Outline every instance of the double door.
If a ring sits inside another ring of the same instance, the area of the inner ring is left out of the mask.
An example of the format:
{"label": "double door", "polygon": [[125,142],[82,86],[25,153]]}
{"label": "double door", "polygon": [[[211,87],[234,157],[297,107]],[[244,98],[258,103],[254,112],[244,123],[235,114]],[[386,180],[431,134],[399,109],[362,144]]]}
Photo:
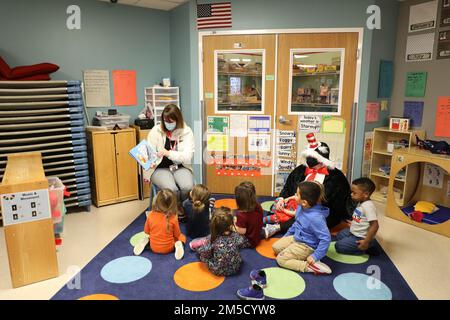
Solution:
{"label": "double door", "polygon": [[358,33],[317,33],[311,34],[218,35],[204,36],[203,41],[203,96],[207,126],[204,139],[206,143],[205,163],[206,183],[213,193],[234,194],[234,189],[241,181],[248,180],[255,184],[258,195],[274,195],[280,191],[288,174],[301,161],[300,153],[307,145],[305,134],[314,131],[318,141],[326,142],[331,150],[330,158],[345,174],[349,157],[350,131],[355,88],[358,40]]}

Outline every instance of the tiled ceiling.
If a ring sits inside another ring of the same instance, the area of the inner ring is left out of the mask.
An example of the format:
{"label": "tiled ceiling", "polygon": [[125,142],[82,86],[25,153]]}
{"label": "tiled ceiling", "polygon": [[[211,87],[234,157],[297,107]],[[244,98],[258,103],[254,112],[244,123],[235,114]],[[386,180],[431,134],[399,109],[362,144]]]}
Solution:
{"label": "tiled ceiling", "polygon": [[[190,1],[188,0],[116,0],[118,1],[114,4],[119,4],[135,6],[169,11],[170,10],[182,4],[183,3]],[[99,1],[108,2],[112,2],[114,1],[108,0],[101,0]]]}

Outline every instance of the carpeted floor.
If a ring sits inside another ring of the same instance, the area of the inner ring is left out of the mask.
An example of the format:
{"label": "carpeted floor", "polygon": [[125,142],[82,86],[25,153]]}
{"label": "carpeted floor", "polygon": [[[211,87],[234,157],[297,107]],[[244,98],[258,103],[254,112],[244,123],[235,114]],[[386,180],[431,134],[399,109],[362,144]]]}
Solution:
{"label": "carpeted floor", "polygon": [[[266,269],[268,276],[268,286],[265,290],[266,298],[313,300],[366,299],[417,299],[393,263],[377,243],[374,254],[369,257],[348,257],[337,255],[330,250],[328,256],[321,260],[334,271],[330,276],[316,276],[312,274],[298,273],[279,268],[274,259],[265,257],[258,252],[270,253],[270,242],[263,240],[260,249],[245,249],[241,251],[244,262],[239,274],[224,278],[211,276],[202,264],[198,263],[197,256],[186,247],[184,259],[177,261],[172,254],[159,255],[147,250],[139,257],[134,257],[130,239],[135,235],[142,232],[146,217],[144,212],[134,221],[83,268],[80,274],[80,289],[73,289],[73,286],[65,286],[51,299],[70,300],[84,298],[91,299],[116,299],[203,300],[237,299],[236,293],[238,289],[249,285],[249,274],[252,269]],[[261,202],[269,199],[260,199]]]}

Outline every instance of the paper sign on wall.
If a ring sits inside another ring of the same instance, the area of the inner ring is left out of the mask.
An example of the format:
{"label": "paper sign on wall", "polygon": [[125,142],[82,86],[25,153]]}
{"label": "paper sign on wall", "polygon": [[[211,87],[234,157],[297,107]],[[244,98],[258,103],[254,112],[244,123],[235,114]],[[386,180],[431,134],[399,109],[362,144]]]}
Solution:
{"label": "paper sign on wall", "polygon": [[410,36],[407,37],[406,58],[405,56],[406,62],[425,61],[432,60],[433,47],[434,43],[434,33],[425,33],[427,34],[422,34]]}
{"label": "paper sign on wall", "polygon": [[376,122],[379,120],[380,104],[381,103],[375,102],[368,102],[366,106],[366,122]]}
{"label": "paper sign on wall", "polygon": [[299,115],[298,121],[299,123],[299,131],[316,132],[320,132],[322,119],[321,116],[305,115]]}
{"label": "paper sign on wall", "polygon": [[378,94],[378,98],[391,98],[393,79],[393,62],[391,61],[381,60],[380,63],[379,73]]}
{"label": "paper sign on wall", "polygon": [[248,150],[251,151],[255,151],[262,152],[269,151],[271,150],[270,139],[270,135],[268,134],[261,134],[259,135],[248,135]]}
{"label": "paper sign on wall", "polygon": [[218,151],[227,152],[228,150],[228,135],[220,134],[208,134],[207,137],[207,150],[210,151]]}
{"label": "paper sign on wall", "polygon": [[277,147],[278,150],[286,151],[290,151],[295,149],[295,145],[293,144],[278,144]]}
{"label": "paper sign on wall", "polygon": [[388,100],[382,100],[380,104],[380,107],[381,111],[387,111],[388,109]]}
{"label": "paper sign on wall", "polygon": [[438,101],[436,115],[435,136],[442,137],[450,137],[450,96],[442,96],[438,97]]}
{"label": "paper sign on wall", "polygon": [[229,125],[229,118],[225,116],[208,116],[207,121],[208,121],[208,125],[207,132],[210,133],[226,134],[228,133]]}
{"label": "paper sign on wall", "polygon": [[330,116],[324,116],[322,120],[322,132],[325,133],[339,133],[341,134],[345,132],[345,120],[341,118]]}
{"label": "paper sign on wall", "polygon": [[443,188],[443,183],[444,173],[442,169],[438,166],[427,163],[426,162],[424,169],[423,181],[423,185],[436,188]]}
{"label": "paper sign on wall", "polygon": [[403,117],[411,119],[410,120],[410,126],[413,127],[420,127],[422,124],[422,118],[423,114],[424,102],[420,101],[405,101],[404,104],[404,108]]}
{"label": "paper sign on wall", "polygon": [[133,106],[137,105],[136,80],[136,70],[113,70],[112,73],[114,92],[114,104],[117,106]]}
{"label": "paper sign on wall", "polygon": [[296,162],[291,160],[282,159],[278,159],[277,166],[277,170],[280,171],[290,171],[294,170],[296,166]]}
{"label": "paper sign on wall", "polygon": [[364,145],[363,161],[362,172],[362,176],[365,177],[369,176],[370,170],[370,165],[372,152],[373,144],[373,131],[369,132],[365,132]]}
{"label": "paper sign on wall", "polygon": [[281,150],[277,150],[277,156],[279,157],[283,157],[290,158],[294,157],[294,154],[290,151]]}
{"label": "paper sign on wall", "polygon": [[450,26],[450,0],[442,0],[441,13],[440,17],[441,21],[440,26],[443,27]]}
{"label": "paper sign on wall", "polygon": [[236,115],[230,115],[230,137],[246,137],[247,135],[248,128],[247,127],[247,115],[240,115],[234,114]]}
{"label": "paper sign on wall", "polygon": [[410,97],[424,97],[425,95],[426,86],[427,78],[427,72],[408,72],[407,74],[406,81],[406,85],[405,96]]}
{"label": "paper sign on wall", "polygon": [[277,139],[277,144],[295,144],[296,142],[296,137],[282,137],[278,136]]}
{"label": "paper sign on wall", "polygon": [[271,116],[269,115],[260,115],[256,116],[248,116],[248,132],[251,133],[269,133],[271,130]]}
{"label": "paper sign on wall", "polygon": [[[437,59],[450,59],[450,30],[446,31],[443,31],[439,32],[438,44],[437,55]],[[447,11],[449,15],[448,18],[449,24],[450,26],[450,6]]]}
{"label": "paper sign on wall", "polygon": [[110,78],[108,70],[84,70],[83,73],[84,86],[85,102],[86,107],[111,107],[110,92]]}
{"label": "paper sign on wall", "polygon": [[410,6],[409,28],[409,32],[413,32],[435,28],[436,26],[438,1],[437,0],[431,1],[415,5]]}

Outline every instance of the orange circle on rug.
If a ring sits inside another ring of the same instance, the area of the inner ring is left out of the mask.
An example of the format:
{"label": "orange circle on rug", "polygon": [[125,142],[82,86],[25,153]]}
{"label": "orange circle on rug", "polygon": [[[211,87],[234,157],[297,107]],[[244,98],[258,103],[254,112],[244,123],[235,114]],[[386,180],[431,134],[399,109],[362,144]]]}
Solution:
{"label": "orange circle on rug", "polygon": [[238,209],[237,208],[236,200],[231,198],[226,198],[228,199],[224,199],[216,200],[215,204],[215,208],[219,208],[222,206],[230,208],[232,210]]}
{"label": "orange circle on rug", "polygon": [[256,248],[256,251],[261,255],[268,258],[272,259],[276,259],[275,253],[274,252],[272,248],[272,245],[280,239],[278,238],[268,238],[270,239],[265,239],[261,240],[259,244]]}
{"label": "orange circle on rug", "polygon": [[181,267],[175,272],[173,277],[176,284],[183,289],[190,291],[208,291],[213,289],[221,285],[226,278],[222,276],[216,276],[211,273],[208,269],[205,263],[199,262],[194,262],[185,265]]}
{"label": "orange circle on rug", "polygon": [[79,300],[118,300],[120,299],[115,296],[107,294],[93,294],[91,295],[85,296],[78,299]]}

